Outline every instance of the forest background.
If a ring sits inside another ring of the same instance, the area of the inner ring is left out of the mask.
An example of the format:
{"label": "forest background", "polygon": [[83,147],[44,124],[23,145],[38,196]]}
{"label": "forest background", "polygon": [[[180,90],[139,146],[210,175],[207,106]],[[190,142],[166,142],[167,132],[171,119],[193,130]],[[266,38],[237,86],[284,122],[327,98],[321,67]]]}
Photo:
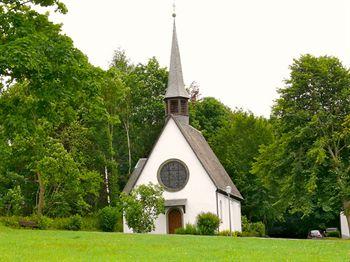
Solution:
{"label": "forest background", "polygon": [[[134,64],[129,61],[125,52],[121,50],[116,51],[108,70],[103,70],[90,64],[86,56],[74,46],[72,40],[61,32],[61,26],[49,21],[48,14],[36,11],[37,6],[48,7],[64,14],[67,10],[63,3],[56,0],[6,0],[0,2],[0,216],[18,215],[25,216],[34,213],[51,217],[68,217],[75,214],[90,216],[106,206],[118,206],[119,195],[139,158],[147,157],[164,124],[164,96],[167,84],[168,69],[161,67],[154,57],[144,64]],[[270,235],[295,237],[305,236],[308,230],[314,228],[339,227],[339,213],[344,210],[348,215],[350,195],[350,73],[336,57],[304,55],[292,62],[290,76],[279,90],[280,97],[275,102],[269,119],[238,109],[232,110],[213,97],[200,97],[200,88],[194,83],[188,87],[190,94],[190,124],[202,132],[243,196],[242,213],[252,222],[261,221],[265,224]]]}

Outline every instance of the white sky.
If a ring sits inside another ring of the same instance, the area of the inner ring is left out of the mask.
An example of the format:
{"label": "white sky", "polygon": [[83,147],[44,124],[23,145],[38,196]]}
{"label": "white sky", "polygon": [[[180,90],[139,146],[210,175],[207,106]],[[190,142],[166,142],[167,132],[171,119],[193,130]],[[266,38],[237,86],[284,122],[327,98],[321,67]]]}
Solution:
{"label": "white sky", "polygon": [[[199,83],[202,96],[214,96],[233,109],[237,107],[249,110],[258,115],[269,116],[273,100],[277,98],[276,88],[283,86],[283,81],[289,74],[288,66],[301,54],[309,53],[315,55],[333,55],[339,57],[346,66],[350,65],[350,0],[177,0],[177,29],[185,82],[187,86],[193,81]],[[63,31],[74,40],[75,45],[89,57],[90,62],[103,68],[107,68],[115,49],[123,48],[134,63],[145,62],[154,55],[164,67],[169,65],[172,29],[172,0],[63,0],[70,11],[67,15],[54,14],[50,17],[56,22],[63,23]]]}

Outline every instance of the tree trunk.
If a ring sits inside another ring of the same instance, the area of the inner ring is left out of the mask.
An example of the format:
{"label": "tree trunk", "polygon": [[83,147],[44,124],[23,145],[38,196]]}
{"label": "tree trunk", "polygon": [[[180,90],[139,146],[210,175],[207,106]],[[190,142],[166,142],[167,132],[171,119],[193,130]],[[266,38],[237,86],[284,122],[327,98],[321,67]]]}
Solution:
{"label": "tree trunk", "polygon": [[107,202],[109,206],[110,204],[110,194],[109,185],[108,170],[107,166],[105,166],[105,184],[107,196]]}
{"label": "tree trunk", "polygon": [[128,175],[132,174],[131,173],[131,146],[130,139],[129,130],[129,126],[126,122],[124,125],[126,133],[127,138],[128,152],[128,166],[129,164],[128,171]]}
{"label": "tree trunk", "polygon": [[43,183],[42,178],[40,173],[38,171],[37,175],[39,187],[39,197],[38,201],[37,212],[38,216],[41,216],[42,214],[45,202],[44,198],[45,196],[45,185]]}

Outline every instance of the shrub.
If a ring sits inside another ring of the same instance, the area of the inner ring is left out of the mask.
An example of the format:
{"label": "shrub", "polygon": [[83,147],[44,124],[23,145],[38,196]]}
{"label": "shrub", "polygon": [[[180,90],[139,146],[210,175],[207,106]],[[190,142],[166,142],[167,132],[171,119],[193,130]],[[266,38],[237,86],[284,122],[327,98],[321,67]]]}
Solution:
{"label": "shrub", "polygon": [[214,214],[209,212],[207,213],[202,213],[197,216],[197,226],[198,230],[201,235],[214,235],[215,233],[218,229],[220,223],[220,219]]}
{"label": "shrub", "polygon": [[54,229],[63,230],[67,229],[69,222],[70,218],[66,218],[68,217],[64,218],[54,218],[53,220],[50,228]]}
{"label": "shrub", "polygon": [[265,225],[261,222],[254,222],[256,223],[249,222],[249,220],[244,216],[242,216],[242,236],[247,237],[261,237],[265,236],[266,232]]}
{"label": "shrub", "polygon": [[185,235],[186,233],[186,232],[185,228],[182,227],[180,228],[175,229],[175,234]]}
{"label": "shrub", "polygon": [[116,230],[116,226],[118,222],[118,218],[120,220],[121,215],[118,209],[114,207],[109,207],[109,206],[102,209],[99,214],[99,226],[102,231],[108,232],[112,232]]}
{"label": "shrub", "polygon": [[326,235],[327,237],[331,237],[340,238],[340,232],[338,231],[330,231],[332,232],[327,232]]}
{"label": "shrub", "polygon": [[0,213],[4,214],[8,216],[13,215],[17,215],[15,216],[21,215],[24,202],[24,198],[22,194],[21,187],[17,186],[13,188],[8,190],[4,196],[0,196]]}
{"label": "shrub", "polygon": [[136,188],[128,195],[124,193],[121,194],[121,202],[123,207],[123,211],[126,222],[129,228],[130,228],[136,233],[145,233],[153,231],[155,228],[155,221],[161,213],[165,212],[163,193],[163,189],[161,186],[150,183],[147,185],[141,185]]}
{"label": "shrub", "polygon": [[[218,234],[218,236],[230,236],[230,231],[228,230],[222,230],[224,231],[220,231]],[[232,233],[232,237],[241,237],[242,235],[242,233],[238,231],[233,231]]]}
{"label": "shrub", "polygon": [[231,234],[229,230],[223,230],[224,231],[220,231],[218,234],[218,236],[230,236]]}
{"label": "shrub", "polygon": [[82,217],[82,225],[81,229],[85,231],[98,231],[99,229],[99,221],[97,216],[89,216],[87,217]]}
{"label": "shrub", "polygon": [[15,216],[10,216],[12,217],[1,217],[0,219],[0,223],[1,223],[5,226],[15,228],[19,228],[20,226],[19,227],[19,222],[20,218]]}
{"label": "shrub", "polygon": [[33,221],[34,221],[38,224],[38,228],[42,230],[48,229],[51,225],[53,220],[52,219],[45,216],[38,216],[40,217],[34,216],[32,220]]}
{"label": "shrub", "polygon": [[71,216],[68,221],[68,224],[65,225],[65,229],[70,230],[77,231],[81,229],[82,223],[82,219],[80,215],[73,215],[75,216]]}
{"label": "shrub", "polygon": [[178,228],[175,230],[175,234],[192,235],[198,235],[198,230],[195,225],[190,224],[186,224],[186,226],[182,228]]}
{"label": "shrub", "polygon": [[265,226],[262,222],[255,222],[257,223],[252,223],[251,226],[251,230],[252,232],[256,232],[258,237],[259,236],[261,237],[265,236],[265,231],[266,233]]}

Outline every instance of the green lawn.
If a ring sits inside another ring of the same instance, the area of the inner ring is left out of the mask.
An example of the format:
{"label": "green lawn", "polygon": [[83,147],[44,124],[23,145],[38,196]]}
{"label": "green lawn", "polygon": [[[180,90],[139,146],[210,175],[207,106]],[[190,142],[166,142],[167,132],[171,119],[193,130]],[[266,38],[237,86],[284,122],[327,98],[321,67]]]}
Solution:
{"label": "green lawn", "polygon": [[11,229],[0,226],[0,261],[41,261],[45,260],[56,261],[350,261],[350,241],[334,240],[293,240],[271,239],[192,236],[170,235],[135,235],[116,233],[88,232],[54,231],[24,230]]}

